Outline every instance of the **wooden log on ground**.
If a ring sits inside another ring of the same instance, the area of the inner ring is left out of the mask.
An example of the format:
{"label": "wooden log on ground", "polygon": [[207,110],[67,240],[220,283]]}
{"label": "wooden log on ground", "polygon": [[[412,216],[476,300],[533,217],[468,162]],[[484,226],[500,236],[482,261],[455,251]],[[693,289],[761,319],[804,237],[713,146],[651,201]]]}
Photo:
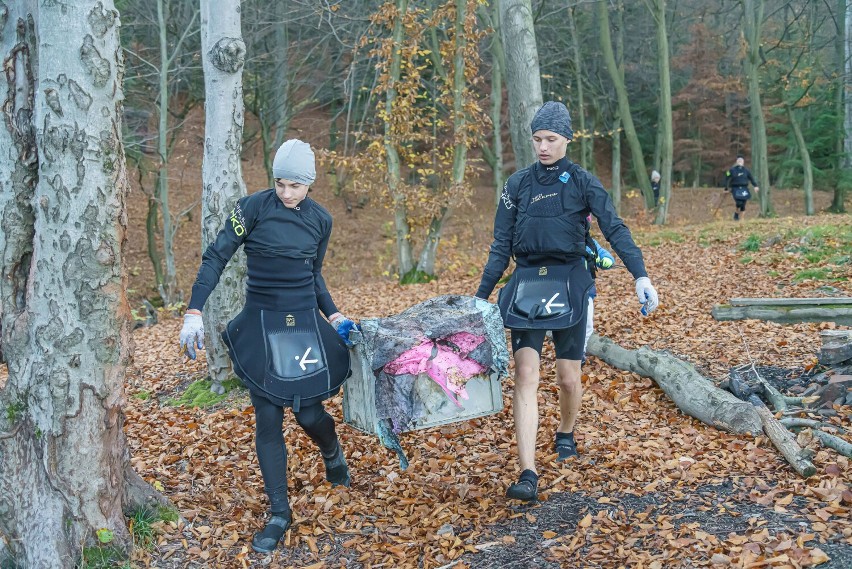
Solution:
{"label": "wooden log on ground", "polygon": [[852,359],[852,330],[824,330],[820,332],[820,337],[822,345],[821,350],[818,356],[819,363],[825,365],[832,365]]}
{"label": "wooden log on ground", "polygon": [[810,452],[800,447],[791,432],[773,416],[772,412],[766,406],[757,396],[753,394],[749,396],[749,400],[757,411],[763,424],[763,430],[789,463],[799,475],[805,478],[809,477],[816,473],[816,468],[810,459]]}
{"label": "wooden log on ground", "polygon": [[625,349],[608,339],[593,334],[588,341],[587,352],[615,367],[636,373],[654,380],[680,410],[704,423],[724,431],[739,434],[758,434],[763,430],[760,417],[752,405],[715,386],[713,382],[698,373],[692,365],[669,354],[652,350],[646,347],[635,350]]}
{"label": "wooden log on ground", "polygon": [[852,458],[852,444],[838,437],[817,429],[812,431],[820,440],[823,445],[836,451],[844,456]]}
{"label": "wooden log on ground", "polygon": [[777,306],[781,305],[788,306],[808,306],[845,305],[852,306],[852,298],[848,297],[814,297],[792,298],[782,298],[731,298],[729,302],[730,306]]}
{"label": "wooden log on ground", "polygon": [[[733,299],[740,301],[740,305],[724,304],[714,306],[710,314],[717,320],[724,321],[750,319],[766,320],[784,323],[815,322],[835,322],[842,325],[852,325],[852,303],[842,302],[830,303],[826,301],[851,300],[851,299],[778,299],[773,305],[767,302],[751,305],[742,304],[747,299]],[[791,300],[820,300],[822,304],[785,303]],[[764,301],[775,299],[754,299]]]}

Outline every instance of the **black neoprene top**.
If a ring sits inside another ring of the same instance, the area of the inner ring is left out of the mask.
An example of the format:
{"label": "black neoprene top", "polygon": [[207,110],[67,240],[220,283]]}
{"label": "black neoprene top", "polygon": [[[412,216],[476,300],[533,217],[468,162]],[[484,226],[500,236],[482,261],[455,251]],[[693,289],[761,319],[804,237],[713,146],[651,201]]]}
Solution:
{"label": "black neoprene top", "polygon": [[746,186],[747,188],[749,181],[754,186],[758,186],[752,174],[745,166],[735,165],[726,172],[726,188]]}
{"label": "black neoprene top", "polygon": [[321,274],[332,226],[332,219],[328,211],[310,198],[305,198],[297,208],[286,208],[272,188],[242,198],[237,202],[226,225],[204,252],[196,280],[193,286],[189,308],[201,310],[218,281],[227,263],[242,244],[247,258],[246,306],[271,310],[297,310],[317,307],[327,316],[338,312]]}
{"label": "black neoprene top", "polygon": [[538,162],[511,175],[504,186],[494,223],[494,238],[476,297],[487,298],[508,266],[510,258],[514,255],[518,264],[524,266],[532,255],[538,258],[581,256],[585,254],[586,217],[591,212],[596,218],[604,236],[635,278],[647,276],[641,251],[635,244],[628,228],[617,214],[608,193],[597,178],[565,157],[548,167]]}

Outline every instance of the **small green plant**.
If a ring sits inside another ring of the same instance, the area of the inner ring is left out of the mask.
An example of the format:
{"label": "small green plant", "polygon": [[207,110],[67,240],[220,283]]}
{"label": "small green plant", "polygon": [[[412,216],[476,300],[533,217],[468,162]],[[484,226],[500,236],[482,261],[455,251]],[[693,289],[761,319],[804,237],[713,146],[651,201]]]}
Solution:
{"label": "small green plant", "polygon": [[752,256],[746,255],[739,260],[739,262],[743,264],[747,264],[752,263],[754,259],[753,258]]}
{"label": "small green plant", "polygon": [[150,399],[151,395],[150,391],[145,390],[141,390],[131,395],[136,399],[138,399],[144,401]]}
{"label": "small green plant", "polygon": [[768,276],[774,278],[780,276],[780,272],[775,270],[771,270],[767,272],[767,274]]}
{"label": "small green plant", "polygon": [[6,414],[7,420],[11,423],[16,423],[20,417],[27,408],[26,403],[21,401],[17,401],[9,405],[6,409]]}
{"label": "small green plant", "polygon": [[761,237],[755,234],[750,234],[746,239],[740,246],[740,250],[755,252],[759,250],[761,245]]}
{"label": "small green plant", "polygon": [[203,408],[212,406],[217,404],[224,400],[230,391],[242,385],[239,379],[235,378],[231,378],[221,383],[225,389],[224,393],[220,395],[215,393],[210,390],[210,382],[207,380],[201,380],[191,383],[179,398],[169,398],[164,403],[170,406],[176,406],[199,407]]}
{"label": "small green plant", "polygon": [[815,268],[811,269],[806,269],[798,272],[793,279],[794,281],[811,280],[825,280],[829,279],[830,271],[824,268]]}
{"label": "small green plant", "polygon": [[132,566],[123,553],[115,547],[107,545],[98,545],[84,548],[80,562],[79,569],[131,569]]}
{"label": "small green plant", "polygon": [[401,285],[427,283],[436,279],[436,277],[415,268],[402,276],[399,281]]}
{"label": "small green plant", "polygon": [[129,522],[129,527],[131,535],[133,539],[134,546],[148,550],[153,546],[157,531],[154,524],[162,521],[169,522],[175,522],[179,519],[179,515],[176,509],[166,506],[160,505],[155,507],[142,507],[132,513]]}

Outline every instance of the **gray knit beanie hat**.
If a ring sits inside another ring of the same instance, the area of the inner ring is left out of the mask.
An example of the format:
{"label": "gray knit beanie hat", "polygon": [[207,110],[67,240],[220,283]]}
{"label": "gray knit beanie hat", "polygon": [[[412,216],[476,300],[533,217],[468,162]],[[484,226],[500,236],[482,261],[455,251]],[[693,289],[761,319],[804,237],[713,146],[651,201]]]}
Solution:
{"label": "gray knit beanie hat", "polygon": [[569,140],[573,140],[573,131],[571,127],[571,119],[569,111],[563,103],[554,101],[548,101],[537,111],[531,123],[531,129],[532,133],[541,130],[548,130],[554,132],[563,136]]}
{"label": "gray knit beanie hat", "polygon": [[309,185],[313,183],[316,177],[315,162],[314,154],[309,144],[296,139],[290,139],[283,143],[276,153],[273,163],[273,175],[275,179],[281,178],[302,184]]}

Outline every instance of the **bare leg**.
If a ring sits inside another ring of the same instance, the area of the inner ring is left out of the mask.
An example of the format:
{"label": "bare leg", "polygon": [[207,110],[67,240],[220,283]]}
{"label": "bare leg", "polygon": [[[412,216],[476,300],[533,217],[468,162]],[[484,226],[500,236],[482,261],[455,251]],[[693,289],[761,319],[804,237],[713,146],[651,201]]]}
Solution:
{"label": "bare leg", "polygon": [[581,378],[581,361],[575,360],[556,359],[557,382],[559,389],[560,421],[558,432],[567,433],[573,432],[576,420],[581,407],[583,392]]}
{"label": "bare leg", "polygon": [[528,469],[537,472],[535,465],[535,449],[539,418],[537,395],[540,372],[540,356],[534,349],[526,347],[518,350],[514,353],[515,369],[513,410],[515,425],[515,431],[521,472]]}

